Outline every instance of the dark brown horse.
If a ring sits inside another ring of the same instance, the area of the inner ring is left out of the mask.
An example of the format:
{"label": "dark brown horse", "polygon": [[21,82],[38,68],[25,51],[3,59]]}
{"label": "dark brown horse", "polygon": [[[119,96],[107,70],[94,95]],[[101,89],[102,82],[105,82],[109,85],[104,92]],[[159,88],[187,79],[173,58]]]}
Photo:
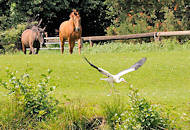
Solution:
{"label": "dark brown horse", "polygon": [[[40,44],[44,44],[44,40],[43,35],[45,28],[42,28],[44,29],[37,27],[39,26],[34,26],[30,29],[28,29],[23,32],[21,38],[22,46],[24,54],[26,54],[26,48],[29,47],[30,47],[30,53],[28,54],[35,54],[33,53],[38,54],[38,52],[40,48]],[[34,48],[38,48],[36,50],[36,53],[35,52]]]}
{"label": "dark brown horse", "polygon": [[70,19],[68,21],[64,21],[60,26],[59,31],[59,36],[61,43],[61,52],[63,55],[64,49],[64,43],[67,39],[69,43],[69,51],[71,55],[73,53],[73,49],[75,45],[75,41],[79,40],[78,41],[78,48],[79,54],[81,53],[81,49],[82,45],[81,38],[82,33],[81,20],[79,13],[75,10],[73,10],[73,11],[70,15]]}

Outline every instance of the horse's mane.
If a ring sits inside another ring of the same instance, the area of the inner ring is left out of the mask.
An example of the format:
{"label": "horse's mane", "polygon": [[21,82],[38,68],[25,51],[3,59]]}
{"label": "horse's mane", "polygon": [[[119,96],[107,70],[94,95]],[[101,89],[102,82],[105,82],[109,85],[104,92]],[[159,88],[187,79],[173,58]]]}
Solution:
{"label": "horse's mane", "polygon": [[35,26],[34,26],[30,29],[35,32],[39,32],[39,27]]}
{"label": "horse's mane", "polygon": [[75,9],[73,9],[69,17],[72,18],[75,16],[79,16],[79,12]]}

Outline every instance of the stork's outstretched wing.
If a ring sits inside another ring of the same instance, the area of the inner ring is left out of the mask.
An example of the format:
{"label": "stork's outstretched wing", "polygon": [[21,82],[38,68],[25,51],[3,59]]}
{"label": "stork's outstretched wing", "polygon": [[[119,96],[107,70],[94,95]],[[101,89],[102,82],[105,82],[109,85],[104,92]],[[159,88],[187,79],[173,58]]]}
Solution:
{"label": "stork's outstretched wing", "polygon": [[90,65],[96,69],[101,73],[107,76],[108,77],[112,77],[112,74],[111,74],[107,71],[94,65],[88,61],[86,57],[83,58],[90,64]]}
{"label": "stork's outstretched wing", "polygon": [[143,58],[137,62],[129,68],[118,73],[117,76],[119,76],[119,77],[123,75],[136,70],[144,64],[147,59],[145,56],[144,58]]}

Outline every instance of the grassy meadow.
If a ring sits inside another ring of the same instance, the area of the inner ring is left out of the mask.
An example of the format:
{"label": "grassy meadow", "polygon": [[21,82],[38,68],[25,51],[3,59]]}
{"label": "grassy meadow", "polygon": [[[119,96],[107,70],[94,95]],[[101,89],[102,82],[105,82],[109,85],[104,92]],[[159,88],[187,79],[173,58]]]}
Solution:
{"label": "grassy meadow", "polygon": [[[106,82],[99,79],[105,77],[83,60],[83,56],[87,57],[89,61],[98,66],[107,70],[111,73],[115,74],[129,67],[143,57],[147,57],[147,62],[138,70],[123,76],[128,83],[115,84],[115,89],[117,90],[122,101],[127,104],[128,101],[129,88],[132,84],[133,88],[138,88],[140,95],[145,98],[153,104],[156,104],[165,110],[170,109],[170,117],[172,120],[176,120],[177,125],[183,129],[190,129],[190,54],[190,44],[181,45],[177,45],[171,41],[165,44],[161,46],[153,43],[145,44],[138,44],[134,45],[119,43],[115,43],[103,45],[96,45],[92,48],[88,46],[84,46],[81,56],[79,55],[76,47],[73,55],[69,55],[67,50],[65,50],[65,54],[61,55],[59,51],[51,50],[41,50],[38,55],[25,55],[20,52],[14,54],[0,55],[0,79],[4,80],[8,80],[6,72],[7,68],[12,71],[18,71],[17,75],[23,74],[28,69],[29,73],[33,79],[38,80],[42,73],[47,73],[48,69],[54,70],[51,75],[50,84],[56,87],[54,97],[59,100],[59,107],[72,102],[84,104],[88,111],[91,111],[92,115],[101,116],[102,114],[102,110],[101,106],[107,102],[114,100],[114,94],[110,96],[106,96],[110,93],[110,85]],[[1,113],[5,110],[4,106],[10,98],[6,95],[8,91],[1,87],[0,90],[0,103]],[[50,122],[49,128],[53,128],[56,123]],[[66,100],[65,97],[66,97],[71,100]]]}

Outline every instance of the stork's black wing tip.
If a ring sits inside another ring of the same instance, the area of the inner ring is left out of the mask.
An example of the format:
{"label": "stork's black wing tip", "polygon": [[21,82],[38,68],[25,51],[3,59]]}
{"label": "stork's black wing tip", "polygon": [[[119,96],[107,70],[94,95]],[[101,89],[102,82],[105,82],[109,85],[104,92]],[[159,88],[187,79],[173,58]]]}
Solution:
{"label": "stork's black wing tip", "polygon": [[144,57],[141,59],[144,63],[147,59],[147,57]]}
{"label": "stork's black wing tip", "polygon": [[94,65],[89,61],[88,60],[85,56],[84,59],[86,60],[88,64],[95,68],[99,70],[99,68],[98,67]]}
{"label": "stork's black wing tip", "polygon": [[83,59],[84,59],[89,63],[88,59],[84,56]]}
{"label": "stork's black wing tip", "polygon": [[84,55],[83,58],[84,59],[86,60],[87,59]]}
{"label": "stork's black wing tip", "polygon": [[145,57],[144,57],[141,59],[131,67],[134,68],[136,70],[140,67],[146,62],[147,58]]}

